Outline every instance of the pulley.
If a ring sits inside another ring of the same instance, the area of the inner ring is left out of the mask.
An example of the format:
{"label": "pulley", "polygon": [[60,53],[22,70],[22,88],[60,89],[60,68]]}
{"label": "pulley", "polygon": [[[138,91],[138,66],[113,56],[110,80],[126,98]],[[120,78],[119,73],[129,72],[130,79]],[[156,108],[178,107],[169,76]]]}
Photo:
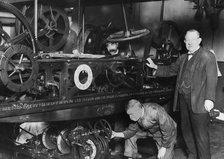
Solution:
{"label": "pulley", "polygon": [[[127,41],[135,39],[140,38],[147,35],[148,33],[149,35],[149,30],[147,29],[143,29],[139,30],[129,29],[128,26],[126,14],[125,7],[123,1],[124,0],[121,0],[121,7],[123,15],[124,23],[125,27],[125,31],[123,31],[117,32],[111,35],[107,38],[107,41],[114,42],[118,42]],[[130,47],[130,51],[132,51],[131,49],[131,45]]]}
{"label": "pulley", "polygon": [[[69,23],[68,17],[64,11],[57,7],[50,5],[47,6],[42,4],[39,4],[38,11],[38,26],[37,45],[39,50],[46,52],[52,52],[57,51],[62,48],[64,44],[65,44],[68,37],[70,28]],[[26,7],[26,9],[23,9],[24,14],[27,18],[31,25],[32,26],[34,26],[34,10],[33,6],[29,7]],[[19,28],[16,30],[23,30],[23,28]]]}
{"label": "pulley", "polygon": [[14,45],[10,47],[1,55],[0,64],[0,69],[1,67],[0,74],[0,79],[4,86],[8,88],[10,90],[14,92],[22,92],[27,90],[31,88],[36,80],[38,71],[39,69],[38,64],[34,58],[34,56],[33,52],[29,47],[22,45]]}
{"label": "pulley", "polygon": [[120,42],[124,41],[133,40],[139,38],[140,38],[147,35],[148,33],[149,35],[149,30],[147,29],[142,29],[140,30],[132,30],[120,31],[110,35],[107,39],[107,41],[114,42]]}
{"label": "pulley", "polygon": [[60,153],[63,154],[67,154],[71,153],[71,147],[69,142],[68,139],[69,130],[65,129],[66,130],[62,130],[59,134],[57,138],[57,147]]}
{"label": "pulley", "polygon": [[45,147],[50,150],[58,148],[57,147],[57,137],[58,133],[57,130],[53,129],[55,128],[50,127],[48,128],[46,128],[43,133],[42,136],[42,142]]}
{"label": "pulley", "polygon": [[136,58],[136,56],[132,48],[131,41],[132,40],[140,38],[149,34],[149,30],[147,29],[143,29],[139,30],[129,29],[128,26],[126,14],[125,7],[123,1],[124,0],[121,0],[121,6],[123,15],[125,30],[123,31],[117,32],[111,35],[107,38],[107,41],[112,42],[124,42],[122,41],[128,42],[129,52],[129,58]]}
{"label": "pulley", "polygon": [[10,13],[14,15],[16,20],[17,21],[21,24],[19,25],[24,29],[16,36],[10,37],[10,39],[8,38],[6,34],[1,37],[4,37],[5,39],[4,43],[1,44],[0,50],[5,50],[9,47],[13,45],[24,44],[25,41],[28,41],[30,45],[31,51],[32,49],[31,53],[36,54],[37,54],[36,41],[34,35],[33,30],[30,25],[26,18],[27,17],[24,17],[22,13],[14,6],[10,4],[3,1],[0,1],[0,9]]}

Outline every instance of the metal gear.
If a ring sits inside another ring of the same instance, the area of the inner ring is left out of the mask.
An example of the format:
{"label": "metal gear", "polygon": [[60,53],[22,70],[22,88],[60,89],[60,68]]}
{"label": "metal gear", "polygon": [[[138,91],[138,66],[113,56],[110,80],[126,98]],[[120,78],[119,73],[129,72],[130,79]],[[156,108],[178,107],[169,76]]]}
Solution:
{"label": "metal gear", "polygon": [[34,59],[34,55],[32,51],[29,47],[22,45],[14,45],[10,47],[1,55],[0,64],[0,69],[1,67],[0,74],[0,79],[4,86],[5,86],[10,90],[14,92],[23,92],[31,88],[33,85],[37,77],[37,74],[39,69],[37,61]]}

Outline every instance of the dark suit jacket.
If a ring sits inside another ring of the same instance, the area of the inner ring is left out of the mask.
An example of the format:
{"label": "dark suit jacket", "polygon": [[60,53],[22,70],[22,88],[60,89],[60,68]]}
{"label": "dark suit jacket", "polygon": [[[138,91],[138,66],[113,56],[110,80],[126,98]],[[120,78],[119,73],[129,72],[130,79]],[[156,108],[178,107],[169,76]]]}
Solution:
{"label": "dark suit jacket", "polygon": [[[191,85],[191,103],[192,109],[194,113],[205,113],[206,111],[204,107],[204,103],[205,99],[209,99],[213,101],[214,102],[215,101],[215,97],[217,81],[217,65],[215,55],[209,51],[201,47],[194,56],[195,56],[195,58],[193,64],[191,68],[191,73],[190,77],[192,82]],[[174,98],[174,103],[173,110],[175,111],[180,109],[177,106],[178,93],[179,87],[179,83],[182,76],[184,61],[188,58],[187,54],[184,54],[179,57],[176,62],[172,64],[169,66],[158,66],[157,73],[156,71],[156,76],[165,77],[172,76],[176,76],[177,74],[177,79]]]}

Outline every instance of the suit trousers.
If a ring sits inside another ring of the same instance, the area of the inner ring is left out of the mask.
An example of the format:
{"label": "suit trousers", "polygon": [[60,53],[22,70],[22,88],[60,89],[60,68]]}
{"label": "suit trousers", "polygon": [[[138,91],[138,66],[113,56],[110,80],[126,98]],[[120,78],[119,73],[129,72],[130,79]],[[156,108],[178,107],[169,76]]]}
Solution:
{"label": "suit trousers", "polygon": [[[137,140],[139,139],[143,139],[148,137],[152,137],[152,135],[150,135],[147,131],[143,131],[141,130],[137,132],[134,136],[130,138],[125,140],[125,145],[124,156],[134,158],[136,158],[136,154],[138,153]],[[174,146],[176,141],[174,141],[172,142],[170,147],[166,149],[166,151],[165,155],[163,159],[173,159],[174,155]],[[157,148],[159,149],[162,147],[158,145],[156,141],[155,140]]]}
{"label": "suit trousers", "polygon": [[183,137],[185,141],[188,151],[188,158],[191,159],[197,159],[197,157],[200,159],[211,159],[210,147],[209,136],[209,114],[207,113],[195,113],[192,111],[190,94],[187,95],[179,94],[180,113],[181,117],[181,126]]}

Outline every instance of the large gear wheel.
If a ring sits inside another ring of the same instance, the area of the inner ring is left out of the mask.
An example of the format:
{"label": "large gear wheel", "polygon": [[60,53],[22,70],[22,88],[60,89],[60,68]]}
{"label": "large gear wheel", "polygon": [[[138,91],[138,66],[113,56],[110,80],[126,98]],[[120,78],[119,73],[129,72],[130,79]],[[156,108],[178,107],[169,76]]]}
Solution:
{"label": "large gear wheel", "polygon": [[21,92],[25,91],[29,89],[33,86],[35,79],[36,81],[38,70],[39,70],[38,63],[35,61],[34,56],[32,53],[32,51],[29,47],[22,45],[14,45],[10,47],[1,55],[0,66],[1,70],[0,71],[0,77],[1,81],[3,84],[5,86],[10,90],[14,92]]}
{"label": "large gear wheel", "polygon": [[96,132],[100,131],[99,132],[100,135],[109,139],[111,138],[112,133],[112,129],[110,124],[107,120],[103,119],[102,119],[98,120],[98,121],[94,123],[94,131]]}
{"label": "large gear wheel", "polygon": [[[22,44],[26,44],[24,43],[27,39],[29,41],[31,49],[32,49],[31,54],[37,54],[36,46],[36,42],[33,31],[30,25],[26,19],[18,9],[12,5],[8,3],[1,1],[0,2],[0,9],[9,12],[14,15],[19,22],[20,22],[24,29],[23,32],[22,32],[16,36],[12,37],[8,40],[7,40],[2,44],[1,45],[1,50],[4,50],[8,48],[13,45]],[[6,36],[5,34],[5,38],[7,38]]]}
{"label": "large gear wheel", "polygon": [[120,42],[124,41],[133,40],[139,38],[140,38],[149,34],[149,30],[147,29],[142,29],[140,30],[130,30],[117,32],[111,35],[107,38],[107,41],[114,42]]}
{"label": "large gear wheel", "polygon": [[[38,12],[38,26],[37,45],[39,50],[46,52],[51,52],[56,51],[62,48],[64,44],[65,44],[69,34],[69,30],[70,30],[68,17],[65,12],[57,7],[53,6],[48,6],[40,4],[39,3]],[[23,13],[27,18],[32,27],[33,25],[34,27],[34,7],[32,6],[26,7],[28,6],[24,6]],[[24,29],[18,26],[19,31],[17,32],[20,32]]]}

